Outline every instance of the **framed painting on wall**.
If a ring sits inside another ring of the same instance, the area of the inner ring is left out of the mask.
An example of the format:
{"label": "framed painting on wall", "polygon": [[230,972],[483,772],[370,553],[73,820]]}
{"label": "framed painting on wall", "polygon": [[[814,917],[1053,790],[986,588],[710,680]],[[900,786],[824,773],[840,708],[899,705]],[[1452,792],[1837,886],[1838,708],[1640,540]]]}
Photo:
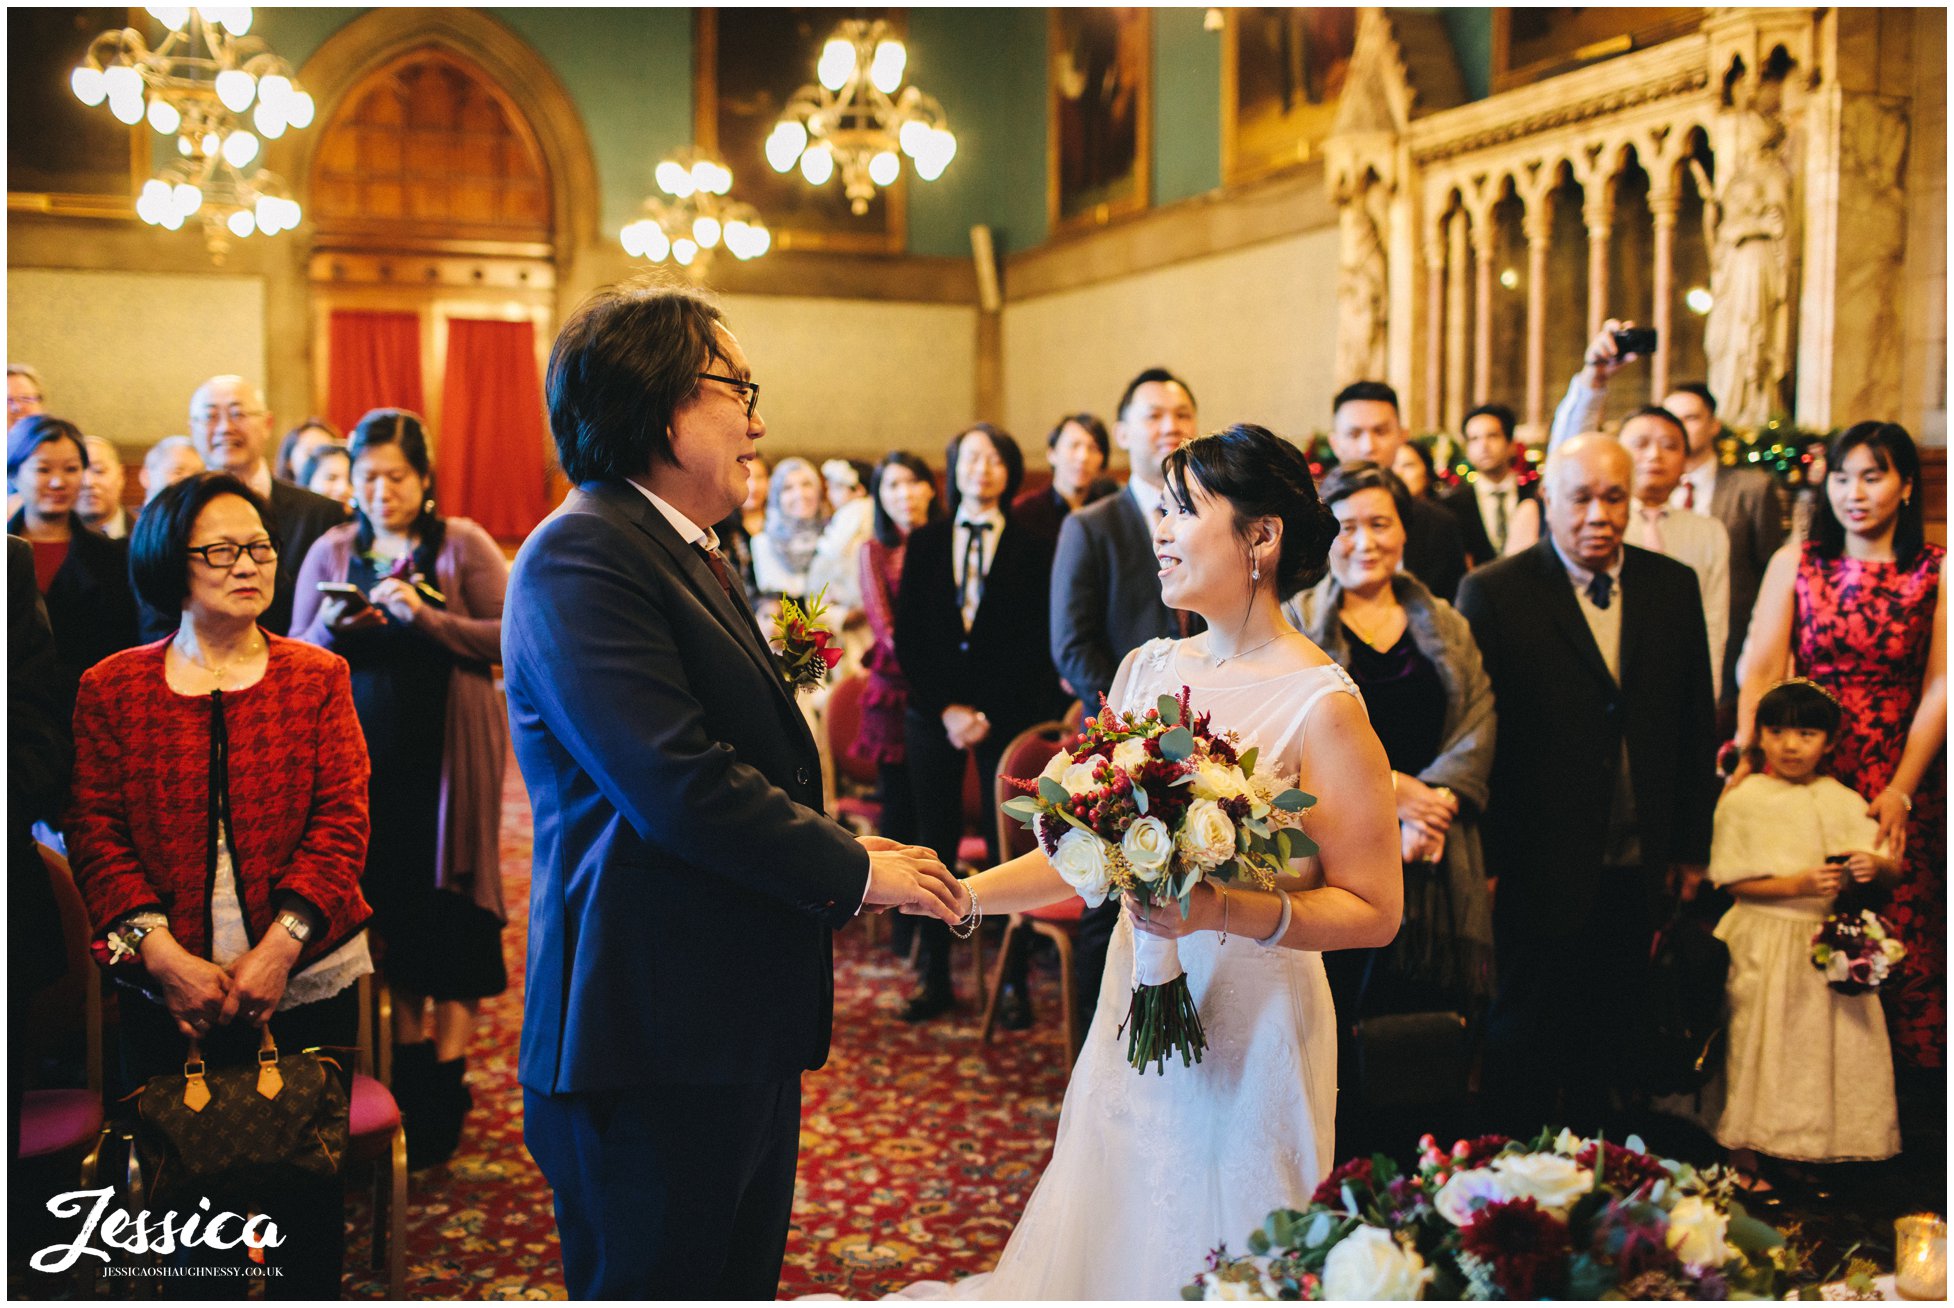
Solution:
{"label": "framed painting on wall", "polygon": [[1223,180],[1230,183],[1254,178],[1315,158],[1332,127],[1354,46],[1357,10],[1350,8],[1236,8],[1226,12],[1223,47]]}
{"label": "framed painting on wall", "polygon": [[[777,173],[765,158],[764,143],[796,90],[814,82],[821,49],[843,18],[886,19],[901,34],[904,26],[902,10],[826,10],[807,8],[721,8],[695,11],[695,145],[718,154],[734,174],[732,197],[750,203],[761,213],[779,249],[813,249],[860,253],[901,253],[906,245],[904,177],[890,187],[879,187],[865,215],[852,214],[838,174],[817,188],[795,171]],[[650,160],[644,182],[650,184]]]}
{"label": "framed painting on wall", "polygon": [[1119,215],[1143,210],[1148,205],[1151,153],[1151,13],[1139,8],[1065,9],[1050,11],[1048,85],[1048,212],[1053,233],[1100,225]]}
{"label": "framed painting on wall", "polygon": [[127,8],[8,8],[6,18],[9,57],[7,151],[8,209],[83,217],[134,218],[134,201],[149,167],[149,130],[145,125],[127,126],[113,117],[105,105],[83,105],[71,90],[70,77],[100,33],[134,26],[148,37],[150,25],[140,11]]}

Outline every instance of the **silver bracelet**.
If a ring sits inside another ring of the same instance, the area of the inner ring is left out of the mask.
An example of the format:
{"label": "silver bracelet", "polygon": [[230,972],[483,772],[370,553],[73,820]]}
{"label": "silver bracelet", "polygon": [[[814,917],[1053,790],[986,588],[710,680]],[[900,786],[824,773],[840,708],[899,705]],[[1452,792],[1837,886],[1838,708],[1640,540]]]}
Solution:
{"label": "silver bracelet", "polygon": [[970,907],[959,921],[949,927],[953,936],[960,940],[969,938],[978,929],[983,919],[983,912],[973,885],[966,882],[965,888],[970,900]]}
{"label": "silver bracelet", "polygon": [[1293,912],[1293,905],[1289,894],[1284,890],[1276,890],[1282,904],[1280,920],[1270,935],[1259,939],[1255,943],[1264,948],[1275,948],[1286,934],[1291,924]]}

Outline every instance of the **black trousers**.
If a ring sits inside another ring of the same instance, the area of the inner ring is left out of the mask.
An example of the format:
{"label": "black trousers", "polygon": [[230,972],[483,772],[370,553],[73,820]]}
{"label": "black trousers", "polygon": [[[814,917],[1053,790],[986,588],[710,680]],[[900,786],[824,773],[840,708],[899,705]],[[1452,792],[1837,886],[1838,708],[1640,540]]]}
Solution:
{"label": "black trousers", "polygon": [[734,1085],[663,1085],[556,1095],[525,1089],[525,1142],[552,1187],[566,1283],[571,1299],[770,1300],[776,1296],[791,1212],[799,1137],[800,1081],[798,1075],[780,1081]]}
{"label": "black trousers", "polygon": [[[907,763],[882,762],[878,764],[877,800],[881,806],[880,834],[890,839],[911,843],[917,843],[916,815],[913,788]],[[917,918],[895,912],[889,916],[892,951],[905,956],[911,947]]]}
{"label": "black trousers", "polygon": [[[906,719],[907,764],[915,804],[918,844],[934,849],[944,863],[954,869],[957,849],[965,827],[963,798],[967,753],[950,745],[940,719],[911,710]],[[917,918],[917,929],[921,942],[919,965],[927,987],[950,989],[950,933],[947,925],[934,918]],[[1015,733],[995,726],[988,737],[974,748],[979,776],[983,781],[987,819],[983,826],[989,864],[997,861],[991,782],[1003,752]],[[1026,951],[1015,947],[1005,969],[1003,983],[1023,985],[1026,977]]]}
{"label": "black trousers", "polygon": [[1662,883],[1660,871],[1643,868],[1603,868],[1594,904],[1585,920],[1548,933],[1518,919],[1503,883],[1494,921],[1499,983],[1487,1020],[1483,1085],[1488,1124],[1523,1139],[1547,1125],[1567,1126],[1584,1135],[1615,1127],[1635,1089],[1638,1024],[1646,1001],[1647,968]]}
{"label": "black trousers", "polygon": [[[345,1236],[344,1184],[338,1177],[311,1185],[283,1187],[277,1191],[249,1196],[252,1207],[268,1216],[277,1226],[284,1243],[264,1250],[266,1265],[283,1273],[263,1281],[267,1298],[340,1299]],[[123,1061],[130,1083],[139,1087],[150,1077],[182,1070],[188,1045],[165,1009],[124,991],[120,1002]],[[353,1047],[358,1039],[357,987],[349,986],[336,995],[275,1013],[269,1025],[282,1054],[317,1046]],[[260,1041],[257,1028],[240,1020],[215,1030],[200,1043],[208,1067],[255,1063]],[[162,1283],[165,1297],[240,1297],[252,1280],[171,1277]],[[246,1250],[212,1251],[201,1247],[172,1255],[172,1264],[216,1266],[243,1263]],[[179,1199],[171,1203],[181,1213],[196,1207]]]}

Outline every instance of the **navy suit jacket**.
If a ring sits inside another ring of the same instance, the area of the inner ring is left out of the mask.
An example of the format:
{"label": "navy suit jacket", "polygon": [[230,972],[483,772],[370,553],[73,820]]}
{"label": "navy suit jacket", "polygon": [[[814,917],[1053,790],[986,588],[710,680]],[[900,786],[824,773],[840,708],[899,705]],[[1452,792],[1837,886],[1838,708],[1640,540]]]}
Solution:
{"label": "navy suit jacket", "polygon": [[636,488],[621,482],[591,482],[579,488],[525,541],[512,570],[503,625],[503,660],[514,748],[534,808],[534,860],[519,1081],[533,1092],[560,1093],[663,1084],[739,1084],[785,1079],[826,1061],[832,1018],[831,930],[857,913],[869,876],[867,851],[823,812],[817,746],[745,607],[726,596],[702,558]]}
{"label": "navy suit jacket", "polygon": [[1125,490],[1066,515],[1060,527],[1050,590],[1050,637],[1052,662],[1090,712],[1098,712],[1100,696],[1108,692],[1123,657],[1149,640],[1181,634],[1173,611],[1163,603],[1150,523],[1130,492]]}
{"label": "navy suit jacket", "polygon": [[1577,931],[1590,913],[1603,875],[1604,844],[1625,739],[1644,867],[1707,862],[1714,805],[1714,708],[1703,610],[1693,570],[1667,557],[1626,545],[1620,580],[1622,615],[1619,683],[1609,672],[1550,538],[1471,572],[1461,586],[1457,607],[1471,625],[1498,703],[1499,737],[1482,831],[1488,870],[1498,876],[1500,917],[1521,931],[1549,936]]}

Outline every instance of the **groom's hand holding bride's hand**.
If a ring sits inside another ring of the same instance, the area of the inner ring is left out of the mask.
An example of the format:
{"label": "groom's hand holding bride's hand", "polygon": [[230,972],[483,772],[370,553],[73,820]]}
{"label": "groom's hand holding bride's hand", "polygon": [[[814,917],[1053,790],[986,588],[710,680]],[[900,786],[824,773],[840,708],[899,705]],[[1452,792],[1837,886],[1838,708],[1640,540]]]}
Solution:
{"label": "groom's hand holding bride's hand", "polygon": [[954,925],[962,916],[962,894],[957,880],[931,850],[875,836],[858,838],[870,855],[871,872],[863,909],[896,907],[915,915],[931,915]]}

